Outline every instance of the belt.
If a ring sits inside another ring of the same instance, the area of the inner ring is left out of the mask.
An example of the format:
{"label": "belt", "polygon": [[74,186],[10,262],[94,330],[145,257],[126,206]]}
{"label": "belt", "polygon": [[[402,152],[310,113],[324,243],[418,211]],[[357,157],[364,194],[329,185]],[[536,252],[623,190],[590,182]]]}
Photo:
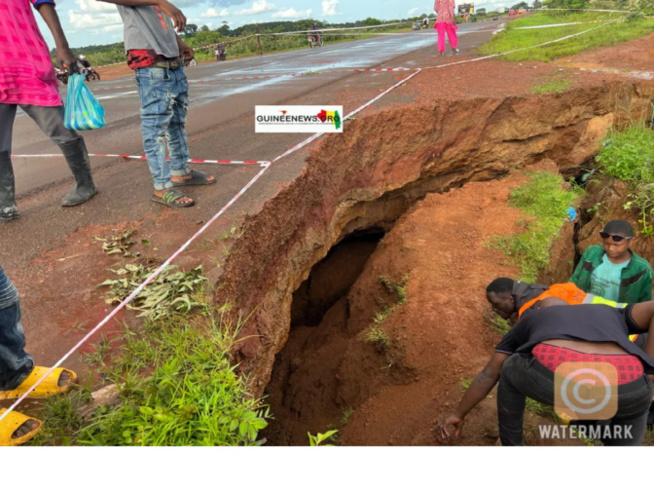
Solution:
{"label": "belt", "polygon": [[167,68],[172,70],[181,68],[183,66],[183,62],[179,60],[173,60],[171,61],[157,61],[153,63],[150,67],[154,67]]}

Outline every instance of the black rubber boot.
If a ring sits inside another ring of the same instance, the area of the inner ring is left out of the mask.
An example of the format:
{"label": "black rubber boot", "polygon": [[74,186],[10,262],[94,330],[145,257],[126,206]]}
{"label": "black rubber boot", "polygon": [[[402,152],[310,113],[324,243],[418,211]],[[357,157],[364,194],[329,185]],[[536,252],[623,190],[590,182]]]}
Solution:
{"label": "black rubber boot", "polygon": [[19,215],[15,200],[15,185],[13,169],[9,152],[0,152],[0,222],[16,219]]}
{"label": "black rubber boot", "polygon": [[88,154],[84,141],[82,138],[59,146],[76,180],[76,187],[63,198],[61,202],[62,206],[74,206],[79,205],[87,201],[98,192],[95,186],[92,178]]}

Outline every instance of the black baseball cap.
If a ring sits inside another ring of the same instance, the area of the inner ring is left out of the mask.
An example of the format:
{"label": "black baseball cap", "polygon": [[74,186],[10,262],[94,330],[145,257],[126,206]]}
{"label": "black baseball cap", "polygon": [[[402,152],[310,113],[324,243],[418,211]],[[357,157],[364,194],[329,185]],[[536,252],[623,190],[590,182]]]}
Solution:
{"label": "black baseball cap", "polygon": [[624,220],[610,220],[604,227],[602,233],[613,235],[617,235],[622,237],[626,239],[634,237],[634,230],[632,226],[628,221]]}

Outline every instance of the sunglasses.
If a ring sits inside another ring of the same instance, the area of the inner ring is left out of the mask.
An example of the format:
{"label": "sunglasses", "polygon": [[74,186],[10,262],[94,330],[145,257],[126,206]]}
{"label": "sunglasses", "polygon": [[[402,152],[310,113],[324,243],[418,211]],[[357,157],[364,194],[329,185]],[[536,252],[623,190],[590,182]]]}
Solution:
{"label": "sunglasses", "polygon": [[626,240],[633,238],[631,237],[623,237],[618,235],[614,235],[603,232],[598,233],[600,234],[601,238],[606,239],[610,237],[613,241],[617,242],[621,242],[623,240],[628,239]]}

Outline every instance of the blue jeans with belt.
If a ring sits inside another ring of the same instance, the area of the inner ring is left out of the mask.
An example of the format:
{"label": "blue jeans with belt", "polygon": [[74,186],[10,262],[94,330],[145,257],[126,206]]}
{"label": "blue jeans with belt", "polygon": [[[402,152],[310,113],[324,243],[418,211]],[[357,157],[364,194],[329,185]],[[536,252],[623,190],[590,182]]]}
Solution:
{"label": "blue jeans with belt", "polygon": [[0,310],[0,390],[11,390],[19,386],[31,372],[34,366],[34,362],[31,356],[24,351],[25,343],[25,338],[21,322],[21,312],[16,290],[0,266],[0,300],[12,299],[9,304],[3,301]]}
{"label": "blue jeans with belt", "polygon": [[[189,100],[188,91],[188,82],[182,67],[174,69],[157,67],[136,68],[135,74],[141,106],[140,112],[143,143],[150,171],[153,177],[155,189],[162,190],[173,186],[171,176],[182,176],[190,173],[187,163],[190,156],[185,128]],[[170,163],[166,159],[166,143],[167,141]]]}

